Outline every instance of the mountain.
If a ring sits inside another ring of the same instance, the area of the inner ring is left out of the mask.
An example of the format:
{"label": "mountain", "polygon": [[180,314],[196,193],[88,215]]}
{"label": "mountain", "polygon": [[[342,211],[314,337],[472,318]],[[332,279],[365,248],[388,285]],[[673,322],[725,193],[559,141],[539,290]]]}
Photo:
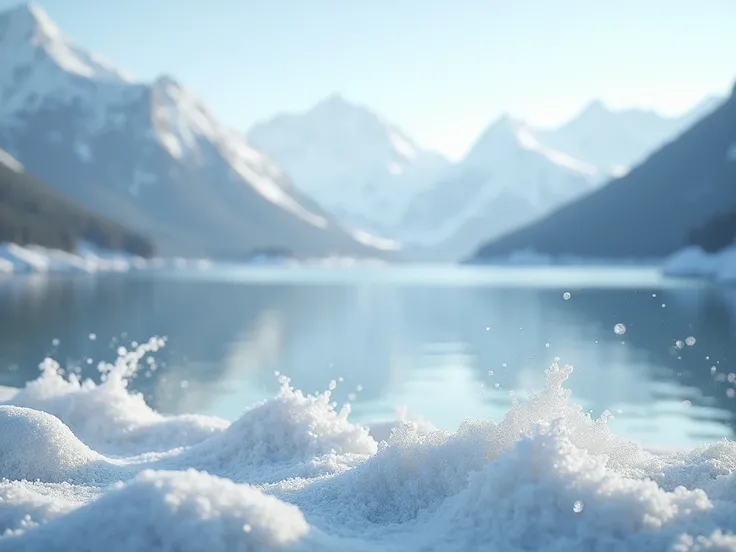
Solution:
{"label": "mountain", "polygon": [[249,146],[241,135],[219,122],[191,91],[166,75],[151,83],[137,83],[100,58],[74,45],[38,6],[26,5],[0,13],[0,145],[45,181],[84,206],[152,236],[164,254],[188,255],[239,256],[254,248],[282,247],[301,255],[380,255],[362,234],[357,237],[341,227],[326,211],[293,188],[283,171],[261,153]]}
{"label": "mountain", "polygon": [[533,222],[549,212],[598,188],[614,177],[624,175],[633,164],[645,158],[663,144],[674,138],[721,103],[722,98],[708,97],[679,118],[668,118],[651,111],[638,109],[612,110],[600,101],[592,102],[570,121],[553,130],[535,128],[521,120],[505,115],[488,127],[463,160],[446,171],[431,190],[417,196],[408,209],[398,232],[406,244],[418,244],[425,248],[424,256],[450,259],[466,256],[482,243]]}
{"label": "mountain", "polygon": [[409,203],[416,195],[429,187],[450,163],[439,154],[423,149],[398,128],[364,107],[350,102],[336,93],[304,113],[283,114],[256,125],[247,133],[248,141],[274,159],[289,175],[298,189],[313,198],[347,224],[392,233]]}
{"label": "mountain", "polygon": [[540,143],[531,128],[522,121],[506,115],[488,127],[476,142],[465,158],[449,170],[433,188],[417,197],[410,206],[402,222],[402,235],[407,243],[419,244],[442,258],[455,259],[468,254],[485,239],[523,225],[564,203],[594,189],[600,180],[597,169]]}
{"label": "mountain", "polygon": [[654,111],[634,108],[619,110],[610,109],[600,100],[593,101],[568,122],[552,130],[536,130],[539,139],[550,146],[597,168],[601,173],[619,176],[668,141],[674,138],[708,113],[715,109],[723,99],[713,96],[705,99],[680,117],[665,117]]}
{"label": "mountain", "polygon": [[540,221],[485,245],[474,256],[474,260],[481,261],[523,250],[533,250],[537,253],[611,259],[646,258],[662,258],[686,244],[692,231],[718,215],[736,207],[736,87],[734,94],[677,138],[666,144],[623,177],[615,180],[597,191],[561,208]]}
{"label": "mountain", "polygon": [[4,150],[0,150],[0,243],[30,244],[68,251],[73,251],[85,241],[104,249],[124,251],[133,255],[148,257],[154,253],[154,244],[146,237],[128,230],[117,224],[89,212],[77,204],[68,200],[33,176],[25,172],[24,167]]}

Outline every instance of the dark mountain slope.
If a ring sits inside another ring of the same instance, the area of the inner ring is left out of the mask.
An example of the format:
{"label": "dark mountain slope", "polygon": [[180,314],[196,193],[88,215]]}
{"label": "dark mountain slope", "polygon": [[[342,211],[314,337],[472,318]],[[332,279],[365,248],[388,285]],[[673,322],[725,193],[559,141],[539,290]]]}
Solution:
{"label": "dark mountain slope", "polygon": [[154,253],[154,247],[152,241],[146,237],[130,231],[118,224],[91,213],[79,205],[69,200],[34,177],[0,162],[0,242],[10,242],[22,245],[32,244],[69,251],[73,251],[81,241],[86,241],[103,248],[124,251],[134,255],[149,257]]}
{"label": "dark mountain slope", "polygon": [[736,96],[732,95],[725,103],[648,158],[627,175],[580,199],[561,208],[537,223],[506,235],[481,247],[472,260],[481,261],[521,250],[533,250],[539,253],[610,259],[663,257],[687,244],[689,233],[715,216],[736,206]]}

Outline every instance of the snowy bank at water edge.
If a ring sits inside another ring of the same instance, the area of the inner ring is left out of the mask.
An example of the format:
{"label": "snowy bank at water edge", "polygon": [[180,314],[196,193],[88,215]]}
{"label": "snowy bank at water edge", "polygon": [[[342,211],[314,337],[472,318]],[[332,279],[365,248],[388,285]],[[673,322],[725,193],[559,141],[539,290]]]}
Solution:
{"label": "snowy bank at water edge", "polygon": [[22,246],[15,244],[2,243],[0,247],[0,274],[51,272],[84,272],[88,273],[105,272],[124,272],[152,268],[178,268],[195,267],[201,269],[207,269],[211,264],[208,260],[166,259],[147,259],[131,256],[117,252],[96,249],[86,246],[80,247],[77,253],[72,253],[60,250],[50,249],[34,245]]}
{"label": "snowy bank at water edge", "polygon": [[641,267],[656,266],[660,264],[660,260],[652,258],[611,258],[585,257],[570,255],[552,255],[544,253],[539,253],[532,249],[525,249],[513,252],[507,255],[485,258],[474,257],[466,261],[465,264],[500,266],[553,266],[557,265],[564,266],[620,266]]}
{"label": "snowy bank at water edge", "polygon": [[702,277],[725,283],[736,283],[736,245],[714,253],[709,253],[697,246],[687,247],[675,253],[667,259],[662,267],[663,274],[668,276],[685,277]]}
{"label": "snowy bank at water edge", "polygon": [[736,550],[736,443],[727,440],[688,451],[652,454],[610,431],[607,414],[597,421],[572,402],[564,384],[573,368],[554,365],[547,371],[546,390],[523,403],[515,402],[501,421],[468,420],[455,433],[408,421],[396,421],[389,433],[384,422],[378,431],[351,422],[349,405],[337,409],[329,391],[310,396],[292,388],[285,377],[277,396],[250,406],[235,422],[200,415],[162,416],[126,387],[144,356],[154,353],[164,343],[155,338],[104,368],[100,385],[63,375],[57,363],[47,358],[38,379],[9,395],[0,410],[0,551],[240,551],[263,550],[318,551],[364,551],[587,550],[665,551]]}

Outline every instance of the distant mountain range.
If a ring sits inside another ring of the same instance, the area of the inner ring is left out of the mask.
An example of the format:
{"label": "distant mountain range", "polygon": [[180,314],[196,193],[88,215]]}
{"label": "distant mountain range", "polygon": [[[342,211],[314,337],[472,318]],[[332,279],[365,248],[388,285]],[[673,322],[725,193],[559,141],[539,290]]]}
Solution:
{"label": "distant mountain range", "polygon": [[410,256],[452,261],[468,255],[482,244],[533,223],[576,200],[609,189],[603,185],[645,161],[647,157],[718,106],[719,98],[707,98],[683,117],[668,118],[647,110],[613,110],[596,100],[567,123],[555,129],[540,129],[507,115],[489,125],[463,159],[456,163],[422,147],[404,132],[369,109],[334,94],[305,112],[278,115],[242,133],[218,121],[193,92],[166,75],[150,83],[136,82],[105,61],[73,44],[40,8],[30,4],[0,14],[0,147],[55,189],[86,208],[153,238],[162,254],[242,258],[255,250],[286,250],[297,256],[351,255],[394,259]]}
{"label": "distant mountain range", "polygon": [[410,203],[418,194],[430,188],[439,174],[450,165],[449,161],[437,153],[423,149],[396,126],[384,120],[366,107],[351,103],[336,93],[304,113],[279,115],[265,122],[257,124],[247,133],[248,142],[265,152],[286,171],[300,190],[314,199],[347,224],[382,231],[393,234]]}
{"label": "distant mountain range", "polygon": [[347,225],[358,226],[403,242],[411,253],[434,259],[454,260],[470,253],[481,243],[532,222],[563,205],[593,191],[612,178],[626,173],[630,168],[718,105],[720,98],[707,98],[683,116],[670,118],[643,109],[612,110],[599,101],[592,102],[568,122],[556,129],[540,129],[507,115],[492,123],[481,135],[465,157],[454,165],[434,152],[423,149],[407,135],[365,107],[335,95],[302,114],[283,114],[255,126],[248,134],[248,140],[268,154],[291,176],[296,187],[322,204]]}
{"label": "distant mountain range", "polygon": [[663,257],[686,245],[692,232],[721,214],[736,208],[736,86],[734,94],[683,133],[663,146],[624,176],[611,182],[604,187],[561,208],[538,222],[486,244],[472,257],[476,261],[489,260],[524,250],[546,255],[614,259],[650,259]]}
{"label": "distant mountain range", "polygon": [[0,145],[32,172],[84,206],[152,236],[164,254],[238,256],[254,248],[282,247],[300,255],[352,255],[379,256],[394,244],[374,241],[367,233],[352,232],[342,227],[327,211],[293,187],[285,174],[264,155],[247,144],[243,136],[219,122],[192,92],[166,75],[149,84],[135,82],[105,61],[71,43],[41,8],[31,4],[0,13]]}
{"label": "distant mountain range", "polygon": [[91,213],[27,173],[21,163],[4,151],[0,149],[0,243],[32,244],[67,251],[75,251],[80,244],[93,245],[101,249],[123,251],[136,256],[150,257],[155,251],[152,241],[145,236],[129,230],[109,220]]}

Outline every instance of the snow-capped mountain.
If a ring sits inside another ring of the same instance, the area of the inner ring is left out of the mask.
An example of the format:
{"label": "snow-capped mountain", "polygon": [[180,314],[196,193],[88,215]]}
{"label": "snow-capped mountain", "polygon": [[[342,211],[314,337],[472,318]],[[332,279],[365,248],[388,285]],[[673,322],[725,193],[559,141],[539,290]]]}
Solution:
{"label": "snow-capped mountain", "polygon": [[287,172],[299,189],[313,198],[347,224],[390,233],[401,219],[408,205],[416,195],[430,187],[449,162],[439,154],[425,150],[394,125],[386,121],[365,107],[352,103],[335,94],[303,113],[279,115],[265,122],[256,125],[248,132],[248,141],[265,152]]}
{"label": "snow-capped mountain", "polygon": [[623,174],[665,143],[675,138],[695,122],[712,111],[722,102],[722,98],[708,97],[686,113],[679,117],[666,117],[654,111],[634,108],[618,110],[613,110],[600,100],[591,102],[569,121],[557,128],[550,130],[536,130],[538,138],[553,147],[598,168],[600,172],[619,176]]}
{"label": "snow-capped mountain", "polygon": [[668,141],[673,139],[722,103],[722,98],[708,97],[681,117],[668,118],[651,111],[637,109],[613,110],[600,101],[592,102],[570,121],[553,130],[539,129],[506,115],[488,127],[464,159],[447,171],[431,190],[418,196],[408,208],[398,232],[406,244],[417,244],[429,251],[429,256],[438,255],[449,258],[465,255],[482,241],[490,240],[534,221],[560,206],[585,195],[626,172]]}
{"label": "snow-capped mountain", "polygon": [[74,45],[42,10],[31,3],[0,14],[0,146],[27,168],[87,207],[153,236],[162,252],[170,254],[240,255],[259,247],[282,247],[301,255],[346,254],[375,254],[379,250],[362,242],[369,241],[364,235],[354,236],[339,226],[327,212],[293,188],[283,171],[260,152],[249,146],[242,135],[219,122],[192,92],[169,77],[161,77],[151,84],[136,82],[105,61]]}
{"label": "snow-capped mountain", "polygon": [[649,261],[663,258],[688,244],[691,233],[724,213],[730,213],[736,206],[736,86],[734,93],[677,137],[663,145],[627,174],[596,191],[564,206],[535,223],[484,244],[473,257],[475,261],[482,262],[505,257],[515,252],[531,250],[543,256],[603,259],[636,259]]}
{"label": "snow-capped mountain", "polygon": [[539,142],[532,128],[521,121],[508,116],[504,116],[486,129],[463,160],[449,170],[433,189],[417,197],[407,212],[402,224],[403,235],[407,242],[432,248],[437,254],[450,258],[456,258],[468,252],[489,236],[495,236],[527,223],[568,201],[594,189],[601,179],[597,168],[586,164]]}

